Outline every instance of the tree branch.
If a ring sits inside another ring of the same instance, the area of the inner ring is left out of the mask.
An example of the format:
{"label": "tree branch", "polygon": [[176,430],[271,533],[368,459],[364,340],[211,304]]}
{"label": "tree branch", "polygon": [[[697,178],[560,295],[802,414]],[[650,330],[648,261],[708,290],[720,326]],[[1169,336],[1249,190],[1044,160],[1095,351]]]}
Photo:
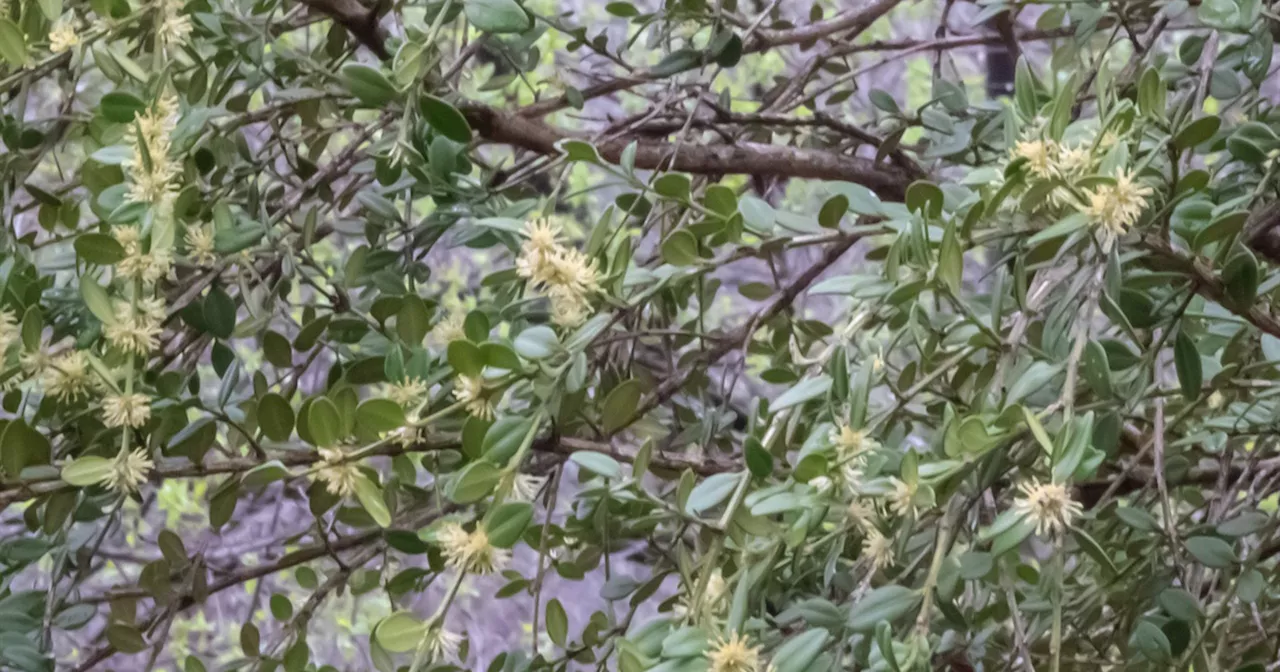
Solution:
{"label": "tree branch", "polygon": [[[595,144],[597,151],[608,161],[617,163],[629,144],[636,141],[635,168],[673,170],[699,174],[771,174],[788,177],[845,181],[864,185],[887,200],[901,200],[912,178],[900,167],[877,163],[870,159],[842,154],[833,151],[746,142],[731,145],[683,144],[677,154],[675,143],[624,136]],[[548,155],[558,155],[557,142],[567,139],[587,139],[523,116],[476,104],[468,104],[460,107],[472,128],[489,142],[506,144]]]}

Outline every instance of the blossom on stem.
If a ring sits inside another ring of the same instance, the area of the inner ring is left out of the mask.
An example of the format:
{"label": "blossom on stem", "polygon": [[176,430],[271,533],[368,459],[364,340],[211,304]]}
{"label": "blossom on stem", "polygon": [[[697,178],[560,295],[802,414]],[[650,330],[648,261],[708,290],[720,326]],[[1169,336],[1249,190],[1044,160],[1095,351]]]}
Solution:
{"label": "blossom on stem", "polygon": [[1082,514],[1083,506],[1072,499],[1065,485],[1056,483],[1041,483],[1034,478],[1019,485],[1018,489],[1023,495],[1013,503],[1013,510],[1017,512],[1035,524],[1037,534],[1042,536],[1060,534],[1070,527],[1074,518]]}

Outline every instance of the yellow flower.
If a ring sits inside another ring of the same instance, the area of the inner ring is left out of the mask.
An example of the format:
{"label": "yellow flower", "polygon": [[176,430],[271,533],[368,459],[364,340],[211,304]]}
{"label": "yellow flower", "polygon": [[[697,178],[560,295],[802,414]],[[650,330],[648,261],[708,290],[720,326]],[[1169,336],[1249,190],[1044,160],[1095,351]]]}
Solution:
{"label": "yellow flower", "polygon": [[386,394],[389,399],[402,406],[412,404],[421,400],[427,392],[427,385],[422,379],[415,377],[406,377],[402,382],[388,384]]}
{"label": "yellow flower", "polygon": [[861,547],[862,556],[868,558],[876,571],[893,566],[895,558],[891,540],[883,535],[878,529],[873,527],[868,530]]}
{"label": "yellow flower", "polygon": [[2,360],[10,347],[18,338],[19,334],[15,313],[7,308],[0,311],[0,360]]}
{"label": "yellow flower", "polygon": [[1065,179],[1080,176],[1086,173],[1092,164],[1093,156],[1089,149],[1083,146],[1071,147],[1060,144],[1055,169],[1057,175]]}
{"label": "yellow flower", "polygon": [[548,258],[542,282],[553,287],[560,287],[577,294],[584,295],[598,289],[598,274],[594,261],[580,251],[573,249],[562,249]]}
{"label": "yellow flower", "polygon": [[526,251],[548,254],[556,250],[559,246],[560,229],[549,218],[540,218],[526,223],[525,229],[526,241],[522,246],[522,251]]}
{"label": "yellow flower", "polygon": [[52,27],[48,37],[50,45],[50,51],[55,54],[64,52],[69,50],[80,44],[80,39],[70,21],[59,20]]}
{"label": "yellow flower", "polygon": [[914,505],[913,501],[916,491],[916,487],[896,478],[890,478],[890,481],[894,488],[894,492],[889,495],[890,509],[896,514],[900,516],[906,516],[914,511]]}
{"label": "yellow flower", "polygon": [[356,482],[360,474],[357,464],[353,461],[347,461],[344,453],[339,449],[320,448],[319,452],[322,458],[322,465],[315,472],[315,478],[324,481],[328,492],[339,497],[347,497],[354,493]]}
{"label": "yellow flower", "polygon": [[47,394],[63,401],[76,401],[80,396],[89,394],[90,376],[87,358],[83,352],[71,351],[53,359],[44,370],[42,376],[42,383]]}
{"label": "yellow flower", "polygon": [[1035,176],[1041,178],[1050,178],[1054,176],[1055,170],[1055,156],[1057,152],[1056,144],[1052,141],[1037,141],[1018,142],[1013,151],[1014,158],[1027,158],[1028,169]]}
{"label": "yellow flower", "polygon": [[1023,496],[1013,502],[1013,510],[1035,523],[1037,534],[1044,536],[1048,534],[1060,534],[1071,526],[1072,520],[1083,512],[1082,504],[1072,500],[1065,486],[1061,484],[1053,483],[1041,484],[1038,480],[1033,479],[1018,486]]}
{"label": "yellow flower", "polygon": [[147,309],[153,305],[143,302],[136,312],[129,304],[119,303],[116,308],[116,322],[105,327],[105,334],[108,341],[115,348],[129,354],[146,355],[158,347],[158,338],[162,331],[161,327],[162,315],[158,320],[155,311]]}
{"label": "yellow flower", "polygon": [[123,163],[131,180],[128,194],[132,201],[160,205],[175,187],[173,182],[180,171],[179,165],[170,157],[171,135],[176,122],[177,100],[172,97],[163,97],[150,108],[135,117],[135,126],[130,128],[129,140],[133,148],[132,156]]}
{"label": "yellow flower", "polygon": [[504,549],[499,549],[491,545],[485,532],[481,526],[469,533],[458,523],[450,522],[443,525],[437,533],[437,539],[440,544],[448,565],[456,569],[480,575],[490,574],[501,570],[510,561],[510,552]]}
{"label": "yellow flower", "polygon": [[1131,173],[1123,171],[1117,176],[1115,185],[1101,185],[1086,194],[1088,202],[1082,210],[1093,224],[1099,228],[1103,249],[1109,251],[1114,239],[1126,233],[1146,209],[1147,199],[1153,192],[1151,188],[1134,182]]}
{"label": "yellow flower", "polygon": [[687,591],[682,595],[678,604],[674,608],[673,612],[679,616],[690,615],[698,622],[719,616],[726,605],[727,585],[721,570],[717,568],[710,574],[700,603],[695,605],[693,601],[693,593],[699,581],[695,580],[691,590]]}
{"label": "yellow flower", "polygon": [[135,428],[141,427],[149,421],[151,412],[150,405],[150,400],[146,395],[134,393],[108,396],[103,399],[102,406],[104,424],[108,427],[122,427],[126,426]]}
{"label": "yellow flower", "polygon": [[446,346],[454,341],[462,340],[466,340],[465,327],[465,312],[458,311],[449,313],[446,317],[436,324],[433,329],[433,333],[435,337],[441,344]]}
{"label": "yellow flower", "polygon": [[32,378],[40,376],[52,362],[53,358],[49,353],[45,347],[41,346],[33,350],[23,351],[19,357],[19,363],[23,373]]}
{"label": "yellow flower", "polygon": [[585,321],[590,308],[588,298],[590,294],[599,290],[599,275],[594,261],[580,251],[562,246],[558,243],[559,229],[547,220],[539,220],[526,225],[527,240],[523,243],[516,264],[517,275],[528,280],[535,289],[544,290],[550,298],[552,319],[555,324],[569,328],[577,326]]}
{"label": "yellow flower", "polygon": [[582,295],[562,287],[552,287],[549,296],[551,303],[551,314],[552,320],[556,325],[568,328],[577,327],[586,321],[589,305]]}
{"label": "yellow flower", "polygon": [[211,226],[189,226],[186,231],[184,238],[190,260],[197,266],[206,267],[211,266],[218,260],[215,251],[215,237]]}
{"label": "yellow flower", "polygon": [[188,17],[180,14],[183,8],[183,0],[159,0],[156,4],[155,30],[158,46],[163,50],[177,45],[188,37],[192,29],[192,25]]}
{"label": "yellow flower", "polygon": [[714,647],[705,654],[709,661],[709,672],[764,672],[765,668],[760,653],[760,647],[748,647],[748,641],[745,636],[734,633],[726,639],[722,639],[716,643]]}
{"label": "yellow flower", "polygon": [[492,419],[494,412],[494,407],[488,396],[483,379],[479,376],[461,376],[457,377],[453,394],[458,401],[462,402],[466,411],[472,416],[486,420]]}
{"label": "yellow flower", "polygon": [[869,436],[863,431],[854,429],[847,425],[840,423],[837,428],[831,430],[829,438],[836,448],[839,459],[844,460],[856,458],[869,451],[880,448],[880,444]]}
{"label": "yellow flower", "polygon": [[854,526],[865,530],[869,533],[874,529],[875,513],[872,507],[859,497],[852,498],[846,508],[846,516],[849,523]]}
{"label": "yellow flower", "polygon": [[124,495],[136,492],[141,484],[145,482],[154,466],[144,449],[140,448],[132,451],[121,451],[115,460],[111,471],[106,478],[104,483],[107,488],[119,494]]}

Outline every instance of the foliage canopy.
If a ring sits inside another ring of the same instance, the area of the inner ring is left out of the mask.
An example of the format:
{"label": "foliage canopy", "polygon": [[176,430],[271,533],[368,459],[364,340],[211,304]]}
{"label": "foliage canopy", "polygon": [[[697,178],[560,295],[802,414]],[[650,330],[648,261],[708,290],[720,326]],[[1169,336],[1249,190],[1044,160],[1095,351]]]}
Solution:
{"label": "foliage canopy", "polygon": [[[1270,99],[1274,15],[1257,0],[1152,3],[815,2],[812,6],[697,0],[569,6],[530,0],[419,0],[370,11],[354,1],[0,0],[1,209],[0,373],[5,385],[0,442],[0,667],[22,670],[76,669],[431,669],[788,672],[833,670],[1126,669],[1264,670],[1276,660],[1280,380],[1280,205],[1276,204],[1280,120]],[[459,596],[479,592],[481,603],[516,603],[533,615],[525,638],[461,624]],[[973,67],[989,44],[1021,52],[1009,98],[982,100]],[[349,595],[362,609],[348,619],[331,605]],[[915,22],[932,36],[917,40],[892,27]]]}

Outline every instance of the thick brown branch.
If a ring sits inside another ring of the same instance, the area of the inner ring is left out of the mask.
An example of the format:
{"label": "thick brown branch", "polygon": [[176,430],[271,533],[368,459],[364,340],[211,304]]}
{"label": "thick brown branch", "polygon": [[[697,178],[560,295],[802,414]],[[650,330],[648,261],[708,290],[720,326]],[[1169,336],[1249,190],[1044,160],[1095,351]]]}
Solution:
{"label": "thick brown branch", "polygon": [[[887,200],[901,200],[911,179],[901,168],[876,163],[872,160],[820,149],[800,148],[747,142],[731,145],[683,144],[677,154],[674,143],[639,139],[635,159],[635,168],[672,170],[701,174],[772,174],[786,177],[822,179],[852,182],[866,186]],[[557,154],[556,142],[577,137],[536,120],[478,105],[465,105],[462,109],[473,129],[490,142],[507,144],[547,155]],[[617,162],[633,138],[625,136],[597,144],[596,148],[606,160]]]}

